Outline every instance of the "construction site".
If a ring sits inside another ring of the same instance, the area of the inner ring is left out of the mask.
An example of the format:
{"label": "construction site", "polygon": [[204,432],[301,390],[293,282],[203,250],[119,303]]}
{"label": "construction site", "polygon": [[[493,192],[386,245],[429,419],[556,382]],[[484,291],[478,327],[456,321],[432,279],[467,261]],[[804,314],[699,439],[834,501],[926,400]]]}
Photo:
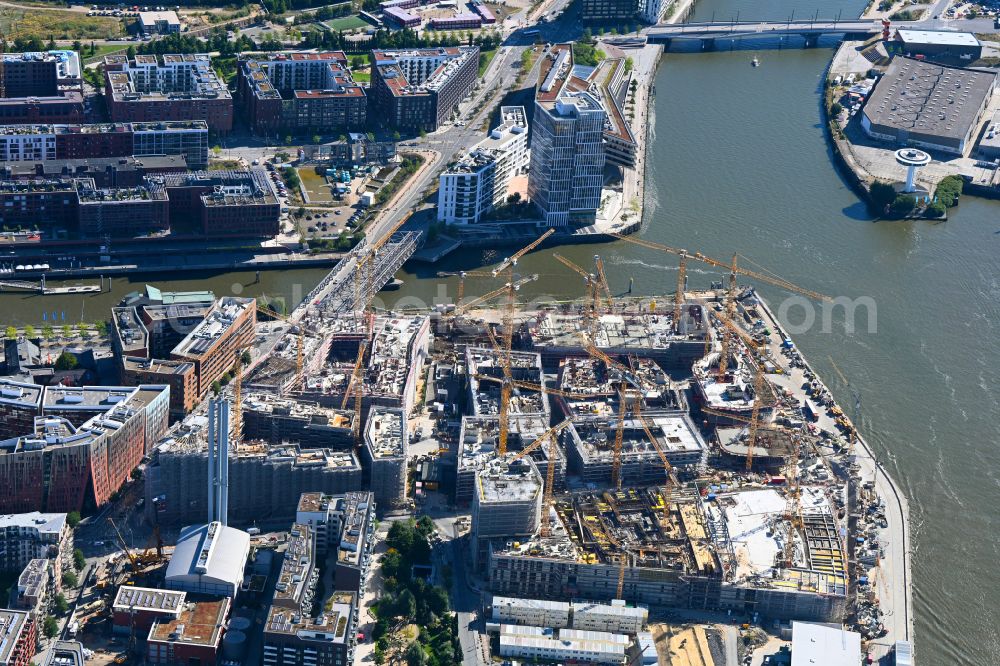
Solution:
{"label": "construction site", "polygon": [[[356,312],[331,312],[322,294],[285,317],[263,307],[251,365],[225,388],[235,407],[230,468],[233,522],[289,521],[301,492],[341,493],[373,489],[379,513],[399,512],[422,500],[419,469],[434,468],[434,485],[459,512],[470,511],[469,560],[486,591],[511,597],[606,601],[737,614],[741,617],[854,623],[868,639],[885,632],[872,575],[884,551],[884,538],[872,522],[881,501],[861,474],[854,423],[837,407],[753,290],[737,286],[741,276],[822,301],[825,297],[774,277],[678,250],[682,266],[677,294],[663,300],[613,298],[597,256],[592,270],[558,259],[588,277],[582,300],[529,311],[518,307],[518,289],[537,278],[516,273],[517,259],[543,242],[550,232],[480,276],[497,280],[493,291],[427,312],[375,311],[365,252],[352,254]],[[188,523],[205,514],[206,464],[204,417],[195,411],[157,445],[146,475],[147,507],[163,525]],[[687,290],[683,266],[693,260],[729,268],[730,282],[699,292]],[[406,482],[417,461],[417,486]],[[411,454],[412,442],[421,442],[425,453]]]}

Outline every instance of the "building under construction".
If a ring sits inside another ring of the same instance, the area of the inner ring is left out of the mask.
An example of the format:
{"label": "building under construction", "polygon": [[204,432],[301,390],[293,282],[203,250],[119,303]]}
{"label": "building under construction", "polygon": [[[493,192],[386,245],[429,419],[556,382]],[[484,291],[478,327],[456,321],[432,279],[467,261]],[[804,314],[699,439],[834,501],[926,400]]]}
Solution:
{"label": "building under construction", "polygon": [[[462,418],[455,470],[455,503],[467,506],[473,499],[476,475],[497,457],[500,426],[498,416],[467,416]],[[517,452],[529,446],[548,429],[548,419],[539,415],[519,415],[511,417],[507,443],[508,451]],[[554,479],[554,490],[561,491],[566,488],[567,462],[562,446],[556,448]],[[547,472],[551,447],[541,445],[528,454],[539,470]]]}
{"label": "building under construction", "polygon": [[365,431],[364,442],[361,453],[368,479],[368,488],[373,492],[377,506],[382,510],[397,510],[403,508],[406,502],[408,437],[406,419],[402,410],[377,407],[371,410]]}
{"label": "building under construction", "polygon": [[[657,444],[672,467],[696,468],[703,462],[706,450],[705,441],[687,414],[662,414],[626,418],[622,431],[620,454],[620,473],[623,486],[661,485],[665,480],[665,470],[656,446]],[[614,451],[617,440],[618,417],[575,418],[571,426],[560,432],[560,440],[564,443],[571,471],[585,483],[605,488],[613,484]],[[656,439],[656,445],[649,438]]]}
{"label": "building under construction", "polygon": [[539,526],[542,506],[542,478],[533,462],[526,458],[514,461],[491,460],[476,474],[471,516],[472,532],[472,555],[478,567],[486,563],[492,543],[499,540],[499,545],[510,544],[521,538],[527,539],[534,535]]}
{"label": "building under construction", "polygon": [[[316,491],[328,494],[338,494],[363,488],[362,468],[354,452],[323,448],[304,450],[295,444],[281,445],[254,443],[229,449],[229,522],[239,524],[249,524],[255,521],[286,522],[294,518],[300,495],[305,492]],[[147,512],[155,511],[156,520],[163,525],[180,525],[202,520],[207,511],[208,454],[204,429],[193,427],[174,435],[159,443],[145,474],[145,492]]]}
{"label": "building under construction", "polygon": [[341,410],[321,406],[313,402],[284,398],[262,393],[251,393],[244,396],[242,401],[243,437],[244,441],[258,441],[274,444],[292,443],[304,448],[324,448],[345,449],[353,446],[353,428],[355,416],[353,410]]}
{"label": "building under construction", "polygon": [[[690,371],[692,363],[703,356],[708,328],[704,306],[690,303],[682,308],[682,333],[675,333],[672,314],[652,313],[605,314],[599,317],[595,326],[594,345],[609,356],[629,356],[652,359],[668,371],[679,370],[686,374]],[[541,311],[520,328],[521,337],[530,349],[541,354],[542,362],[547,369],[555,370],[565,357],[588,356],[583,344],[582,332],[589,334],[587,321],[577,313]]]}
{"label": "building under construction", "polygon": [[[469,398],[472,414],[476,416],[499,414],[504,373],[503,352],[494,349],[479,347],[468,347],[466,351],[466,364],[468,376]],[[510,355],[510,366],[511,380],[522,383],[514,386],[511,395],[509,410],[511,414],[540,414],[548,416],[551,407],[540,390],[533,390],[528,386],[541,387],[543,375],[540,355],[536,353],[514,351]]]}
{"label": "building under construction", "polygon": [[[616,491],[578,493],[557,498],[551,536],[491,541],[489,565],[490,588],[494,594],[545,599],[585,598],[599,600],[621,597],[633,603],[688,608],[827,622],[841,620],[847,604],[846,562],[836,520],[828,497],[819,489],[803,488],[801,510],[802,520],[798,527],[788,518],[787,499],[778,489],[757,487],[741,490],[719,488],[715,492],[672,494],[665,505],[662,488],[630,488]],[[521,492],[531,492],[534,487],[529,481]]]}
{"label": "building under construction", "polygon": [[[655,361],[647,358],[635,358],[628,376],[621,368],[609,366],[601,358],[564,358],[558,368],[558,389],[571,395],[552,395],[564,417],[568,418],[594,416],[609,416],[617,413],[619,408],[619,389],[626,391],[628,402],[639,402],[638,407],[645,413],[688,413],[688,405],[682,387],[675,383],[671,379]],[[642,385],[643,389],[639,394],[633,389],[634,384]]]}

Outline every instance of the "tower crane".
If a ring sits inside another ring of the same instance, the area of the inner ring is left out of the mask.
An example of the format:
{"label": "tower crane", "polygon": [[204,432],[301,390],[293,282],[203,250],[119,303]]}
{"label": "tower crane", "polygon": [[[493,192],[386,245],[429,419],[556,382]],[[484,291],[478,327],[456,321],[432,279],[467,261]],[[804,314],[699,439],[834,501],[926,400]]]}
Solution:
{"label": "tower crane", "polygon": [[783,550],[783,563],[786,568],[794,565],[794,535],[803,529],[803,522],[801,513],[800,490],[801,489],[798,470],[799,452],[800,441],[798,437],[793,437],[791,451],[788,462],[788,471],[786,477],[789,484],[785,518],[788,522],[788,537]]}
{"label": "tower crane", "polygon": [[607,278],[604,268],[604,264],[602,259],[599,254],[595,254],[594,257],[595,266],[600,284],[604,292],[609,312],[613,310],[614,305],[613,298]]}
{"label": "tower crane", "polygon": [[[776,276],[739,267],[737,261],[738,255],[734,254],[731,262],[727,263],[709,257],[699,252],[693,253],[644,239],[619,234],[611,233],[615,237],[638,245],[678,256],[684,261],[692,259],[720,268],[729,270],[729,283],[723,310],[730,320],[735,319],[736,305],[737,275],[742,275],[754,280],[777,286],[783,289],[806,296],[815,300],[830,301],[829,297],[814,291],[801,288],[787,280]],[[719,366],[719,376],[723,377],[726,373],[731,337],[724,333],[721,337],[722,349]],[[678,298],[675,294],[675,314],[678,310],[677,302],[683,302],[683,297]],[[680,322],[675,321],[675,327]]]}
{"label": "tower crane", "polygon": [[636,416],[644,431],[648,439],[656,451],[664,468],[665,474],[665,483],[663,496],[664,508],[664,531],[668,530],[670,523],[670,505],[672,494],[673,481],[672,476],[673,468],[657,440],[651,431],[645,416],[640,413],[637,407]]}
{"label": "tower crane", "polygon": [[514,268],[521,257],[537,247],[546,239],[554,233],[555,229],[549,229],[535,240],[505,259],[491,271],[494,277],[506,272],[507,281],[503,288],[506,292],[506,300],[502,316],[503,329],[502,360],[505,381],[501,388],[500,413],[500,434],[498,446],[498,451],[501,458],[506,452],[507,440],[509,432],[509,405],[512,388],[510,384],[511,374],[510,369],[514,322],[514,314],[516,303],[516,293],[523,281],[515,280]]}
{"label": "tower crane", "polygon": [[840,380],[851,393],[853,401],[852,420],[845,419],[848,438],[848,444],[847,453],[849,456],[853,454],[854,447],[860,436],[858,431],[861,415],[861,394],[854,388],[835,362],[831,355],[827,357]]}
{"label": "tower crane", "polygon": [[233,403],[232,436],[235,449],[238,450],[243,438],[242,397],[243,355],[245,353],[249,354],[249,348],[238,352],[234,366],[233,393],[234,398]]}
{"label": "tower crane", "polygon": [[295,326],[298,328],[296,361],[296,372],[295,387],[300,390],[303,388],[304,346],[304,336],[305,330],[302,322],[293,322],[291,318],[278,313],[274,310],[266,307],[258,300],[256,306],[258,312],[272,318],[277,319],[291,326]]}
{"label": "tower crane", "polygon": [[511,462],[521,459],[539,447],[544,441],[549,440],[549,446],[547,455],[548,461],[542,507],[542,517],[540,531],[542,537],[551,536],[550,513],[553,505],[554,477],[556,463],[558,456],[557,434],[572,422],[568,419],[546,431],[527,447],[511,458]]}
{"label": "tower crane", "polygon": [[493,273],[485,271],[469,271],[447,272],[442,271],[437,273],[437,277],[451,277],[458,276],[459,280],[457,293],[456,306],[461,305],[464,295],[465,278],[469,277],[493,277]]}
{"label": "tower crane", "polygon": [[599,321],[600,293],[601,286],[598,277],[592,273],[588,272],[570,260],[558,254],[553,253],[553,257],[561,263],[569,268],[584,278],[588,292],[588,299],[587,314],[586,318],[589,335],[592,340],[596,338]]}

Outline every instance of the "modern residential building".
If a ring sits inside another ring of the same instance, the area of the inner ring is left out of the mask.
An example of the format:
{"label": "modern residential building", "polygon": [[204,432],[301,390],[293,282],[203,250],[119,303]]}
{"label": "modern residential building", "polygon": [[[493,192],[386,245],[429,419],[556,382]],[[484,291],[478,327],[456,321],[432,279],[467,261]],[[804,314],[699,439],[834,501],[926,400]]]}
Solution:
{"label": "modern residential building", "polygon": [[652,24],[658,23],[663,17],[664,11],[670,4],[669,0],[638,0],[638,10],[639,16],[644,22]]}
{"label": "modern residential building", "polygon": [[233,100],[228,88],[212,68],[210,56],[206,54],[166,54],[161,59],[154,55],[138,55],[133,59],[120,55],[106,56],[104,60],[106,89],[105,97],[111,119],[115,122],[178,121],[201,120],[206,122],[209,129],[218,133],[228,133],[233,127]]}
{"label": "modern residential building", "polygon": [[250,551],[250,537],[247,533],[215,521],[210,523],[189,526],[182,529],[165,574],[164,581],[165,588],[195,594],[235,598],[243,578],[244,570]]}
{"label": "modern residential building", "polygon": [[408,437],[406,419],[402,410],[374,407],[369,411],[364,436],[364,445],[360,453],[369,478],[369,487],[373,492],[376,503],[383,511],[400,509],[405,506],[407,485],[407,459]]}
{"label": "modern residential building", "polygon": [[258,134],[270,134],[282,132],[323,134],[364,127],[367,121],[368,101],[363,88],[355,83],[347,66],[347,56],[342,52],[269,52],[261,53],[239,54],[237,93],[239,106],[252,131]]}
{"label": "modern residential building", "polygon": [[29,666],[36,653],[38,644],[38,622],[32,618],[28,612],[9,609],[0,609],[0,634],[3,638],[0,642],[0,666]]}
{"label": "modern residential building", "polygon": [[386,165],[395,158],[397,153],[395,141],[375,141],[363,133],[348,133],[345,140],[333,142],[312,147],[306,147],[307,153],[311,150],[314,157],[318,159],[328,159],[334,168],[344,168]]}
{"label": "modern residential building", "polygon": [[49,605],[53,595],[61,589],[61,575],[58,571],[58,561],[51,559],[31,559],[21,572],[15,584],[10,591],[10,604],[12,608],[27,611],[36,619],[43,618],[48,613]]}
{"label": "modern residential building", "polygon": [[861,124],[868,136],[900,145],[909,145],[964,156],[972,146],[981,121],[995,91],[997,77],[994,73],[943,66],[921,60],[895,56],[869,96],[862,110]]}
{"label": "modern residential building", "polygon": [[479,47],[465,47],[444,47],[393,51],[379,50],[372,52],[372,81],[370,91],[373,108],[378,108],[383,115],[378,119],[382,125],[412,131],[433,131],[446,121],[471,90],[477,78]]}
{"label": "modern residential building", "polygon": [[222,646],[231,600],[227,597],[218,600],[189,602],[176,619],[157,619],[149,631],[146,641],[146,663],[162,666],[214,666],[218,663],[223,663]]}
{"label": "modern residential building", "polygon": [[330,666],[347,666],[352,663],[356,641],[357,605],[357,593],[331,591],[314,606],[314,599],[319,581],[317,546],[312,529],[307,525],[296,523],[291,527],[272,603],[264,625],[262,663],[266,666],[308,666],[318,663]]}
{"label": "modern residential building", "polygon": [[190,362],[194,365],[198,381],[198,395],[204,397],[215,383],[235,365],[238,356],[252,345],[256,334],[256,300],[251,298],[225,297],[215,303],[203,319],[170,353],[171,359]]}
{"label": "modern residential building", "polygon": [[79,232],[84,236],[117,238],[153,235],[167,231],[170,227],[169,216],[169,204],[165,188],[157,178],[149,178],[144,183],[133,187],[99,188],[91,177],[74,180],[77,196],[77,219]]}
{"label": "modern residential building", "polygon": [[[0,442],[0,485],[9,491],[0,494],[0,513],[14,513],[41,509],[50,512],[80,511],[84,506],[102,507],[127,480],[155,441],[161,438],[167,430],[169,406],[169,387],[164,385],[144,385],[132,388],[94,387],[89,389],[47,388],[46,391],[58,391],[58,399],[38,402],[43,414],[34,419],[34,425],[23,433]],[[22,388],[5,382],[2,389],[14,394]],[[46,415],[49,411],[66,417]],[[84,421],[77,427],[71,420]]]}
{"label": "modern residential building", "polygon": [[296,513],[296,524],[307,526],[314,541],[316,557],[335,555],[334,575],[333,579],[336,589],[360,592],[361,583],[368,571],[374,546],[375,512],[376,505],[372,492],[365,491],[331,495],[313,492],[303,493],[300,497]]}
{"label": "modern residential building", "polygon": [[0,125],[0,159],[5,163],[123,157],[141,157],[161,155],[182,155],[191,169],[206,168],[208,161],[208,126],[203,120],[141,123],[83,124]]}
{"label": "modern residential building", "polygon": [[3,65],[0,69],[1,94],[0,99],[0,118],[7,124],[43,123],[71,123],[83,121],[85,111],[82,90],[82,71],[78,53],[70,50],[53,50],[45,52],[7,53],[0,55]]}
{"label": "modern residential building", "polygon": [[32,561],[38,559],[56,561],[57,573],[61,574],[63,564],[70,564],[73,548],[73,539],[72,530],[66,522],[66,513],[43,513],[35,511],[29,513],[0,515],[0,572],[8,573],[21,571]]}
{"label": "modern residential building", "polygon": [[600,204],[605,158],[603,135],[607,115],[597,95],[585,90],[573,90],[568,86],[574,66],[571,44],[560,44],[553,47],[542,63],[539,88],[536,93],[531,145],[532,154],[528,184],[528,197],[534,203],[542,217],[542,225],[550,227],[593,224]]}
{"label": "modern residential building", "polygon": [[506,200],[511,178],[522,174],[528,169],[529,163],[527,117],[523,106],[502,106],[501,111],[501,124],[492,130],[489,137],[472,148],[467,155],[448,167],[439,177],[438,208],[438,220],[450,224],[472,224],[480,222],[484,216]]}
{"label": "modern residential building", "polygon": [[502,657],[513,657],[529,661],[607,664],[626,664],[626,652],[632,642],[628,636],[606,632],[569,629],[554,630],[550,628],[502,624],[499,628],[499,652]]}
{"label": "modern residential building", "polygon": [[51,649],[43,666],[85,666],[84,646],[78,641],[56,641]]}
{"label": "modern residential building", "polygon": [[0,165],[0,181],[32,180],[39,179],[51,180],[66,178],[86,179],[93,182],[94,187],[107,189],[140,187],[145,185],[145,176],[154,174],[187,172],[188,167],[182,155],[159,155],[140,158],[132,157],[118,157],[33,161],[14,161]]}

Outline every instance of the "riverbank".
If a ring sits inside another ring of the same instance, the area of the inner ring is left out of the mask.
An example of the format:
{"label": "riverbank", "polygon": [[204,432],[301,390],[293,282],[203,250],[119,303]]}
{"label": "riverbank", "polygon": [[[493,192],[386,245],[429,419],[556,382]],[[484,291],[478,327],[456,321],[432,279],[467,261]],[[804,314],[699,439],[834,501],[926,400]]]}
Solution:
{"label": "riverbank", "polygon": [[[877,531],[878,540],[884,551],[884,556],[878,559],[877,574],[862,571],[856,557],[848,557],[857,567],[850,590],[856,591],[856,579],[866,574],[877,588],[876,594],[882,614],[880,619],[887,632],[885,636],[869,643],[869,649],[877,660],[889,654],[895,642],[902,640],[913,642],[912,588],[909,507],[906,497],[878,459],[873,449],[858,429],[861,424],[855,423],[856,443],[853,452],[853,463],[858,467],[853,476],[853,483],[862,487],[869,482],[873,483],[875,491],[884,503],[887,526]],[[776,357],[784,372],[770,378],[773,383],[791,393],[804,402],[807,397],[802,387],[811,381],[819,383],[827,393],[829,388],[806,358],[799,353],[799,360],[803,367],[793,367],[781,357]],[[760,307],[772,331],[770,343],[778,347],[783,340],[791,338],[765,301],[758,297]],[[817,425],[835,433],[835,422],[824,413]],[[853,553],[853,544],[848,544],[849,552]],[[842,413],[852,413],[840,407]],[[859,535],[851,534],[852,539]]]}

